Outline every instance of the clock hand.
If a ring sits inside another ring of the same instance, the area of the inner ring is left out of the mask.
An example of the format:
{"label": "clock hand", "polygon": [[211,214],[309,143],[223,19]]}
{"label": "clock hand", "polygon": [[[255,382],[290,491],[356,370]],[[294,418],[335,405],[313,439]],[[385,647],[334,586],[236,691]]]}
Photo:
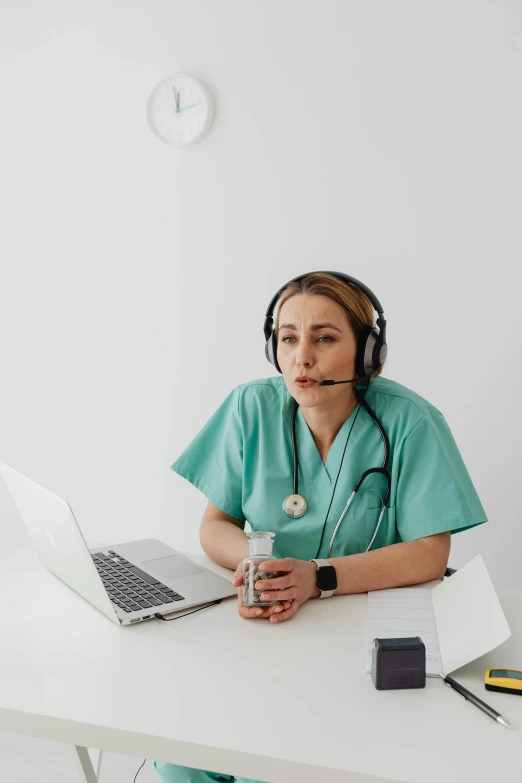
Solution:
{"label": "clock hand", "polygon": [[182,111],[186,109],[190,108],[194,106],[200,105],[203,103],[201,102],[187,106],[181,108],[180,111]]}
{"label": "clock hand", "polygon": [[178,113],[180,112],[179,103],[179,92],[177,96],[176,95],[176,91],[174,86],[173,88],[176,105],[176,112]]}

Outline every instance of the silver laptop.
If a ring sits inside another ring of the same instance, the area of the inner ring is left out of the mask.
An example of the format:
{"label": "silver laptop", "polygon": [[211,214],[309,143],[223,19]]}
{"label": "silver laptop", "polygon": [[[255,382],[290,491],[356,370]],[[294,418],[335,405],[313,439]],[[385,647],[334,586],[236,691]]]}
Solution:
{"label": "silver laptop", "polygon": [[153,618],[157,615],[182,615],[191,607],[211,604],[223,598],[238,594],[237,590],[225,579],[192,561],[158,540],[151,538],[89,550],[69,504],[63,499],[0,461],[0,474],[21,516],[43,564],[71,588],[116,623],[126,625]]}

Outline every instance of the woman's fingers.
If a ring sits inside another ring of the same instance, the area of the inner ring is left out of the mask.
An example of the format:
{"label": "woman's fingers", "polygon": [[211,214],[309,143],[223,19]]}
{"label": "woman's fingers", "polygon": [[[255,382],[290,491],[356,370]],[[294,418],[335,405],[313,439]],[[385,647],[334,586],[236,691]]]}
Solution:
{"label": "woman's fingers", "polygon": [[243,618],[248,619],[262,619],[269,616],[266,608],[256,607],[246,607],[240,604],[239,609],[239,613]]}
{"label": "woman's fingers", "polygon": [[277,614],[281,613],[284,609],[288,609],[291,605],[291,601],[286,601],[286,602],[276,605],[269,607],[268,606],[269,611],[269,615]]}
{"label": "woman's fingers", "polygon": [[255,584],[255,590],[261,590],[268,589],[266,590],[287,589],[293,585],[292,578],[287,575],[285,575],[278,578],[268,579],[263,579],[261,576]]}
{"label": "woman's fingers", "polygon": [[[294,616],[297,611],[299,604],[297,600],[290,603],[290,607],[285,609],[279,613],[272,616],[269,619],[271,623],[281,622],[282,621],[287,620]],[[285,605],[289,602],[285,602]]]}
{"label": "woman's fingers", "polygon": [[240,604],[239,611],[240,615],[246,619],[267,619],[284,613],[285,607],[284,605],[265,607],[246,607]]}
{"label": "woman's fingers", "polygon": [[232,585],[238,588],[238,609],[240,616],[246,619],[264,619],[281,614],[286,610],[290,609],[292,604],[291,600],[283,601],[284,595],[279,595],[271,600],[281,600],[281,603],[270,606],[244,606],[242,598],[243,594],[243,585],[242,564],[239,564],[236,570],[232,581]]}
{"label": "woman's fingers", "polygon": [[238,589],[238,609],[240,616],[246,619],[262,619],[269,618],[273,615],[277,615],[281,613],[286,609],[291,608],[291,601],[287,601],[281,604],[265,607],[258,606],[250,607],[244,606],[242,600],[242,590]]}
{"label": "woman's fingers", "polygon": [[276,606],[267,607],[251,606],[244,606],[240,596],[238,596],[238,604],[239,614],[246,619],[260,619],[269,618]]}
{"label": "woman's fingers", "polygon": [[290,588],[286,590],[280,590],[271,592],[269,591],[263,591],[261,597],[261,601],[272,601],[276,600],[281,601],[285,600],[290,602],[296,598],[296,592],[294,588]]}

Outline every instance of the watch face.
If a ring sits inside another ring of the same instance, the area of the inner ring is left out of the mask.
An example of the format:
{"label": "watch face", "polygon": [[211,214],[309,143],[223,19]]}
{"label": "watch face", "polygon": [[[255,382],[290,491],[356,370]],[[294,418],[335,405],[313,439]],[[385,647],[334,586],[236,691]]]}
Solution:
{"label": "watch face", "polygon": [[319,567],[317,570],[317,586],[323,591],[335,590],[337,586],[336,569],[332,565]]}
{"label": "watch face", "polygon": [[157,84],[151,94],[147,106],[147,117],[150,128],[157,137],[165,142],[182,147],[192,143],[202,137],[210,127],[213,113],[211,95],[202,83],[191,77],[179,74]]}

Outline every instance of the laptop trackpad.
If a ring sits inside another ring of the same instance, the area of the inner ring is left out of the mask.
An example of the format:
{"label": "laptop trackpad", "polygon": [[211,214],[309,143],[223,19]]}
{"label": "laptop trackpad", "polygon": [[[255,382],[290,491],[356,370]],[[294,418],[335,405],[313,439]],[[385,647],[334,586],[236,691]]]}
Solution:
{"label": "laptop trackpad", "polygon": [[159,575],[167,579],[175,579],[203,572],[205,570],[188,560],[174,555],[166,557],[153,559],[146,561],[141,561],[141,565],[149,568]]}

